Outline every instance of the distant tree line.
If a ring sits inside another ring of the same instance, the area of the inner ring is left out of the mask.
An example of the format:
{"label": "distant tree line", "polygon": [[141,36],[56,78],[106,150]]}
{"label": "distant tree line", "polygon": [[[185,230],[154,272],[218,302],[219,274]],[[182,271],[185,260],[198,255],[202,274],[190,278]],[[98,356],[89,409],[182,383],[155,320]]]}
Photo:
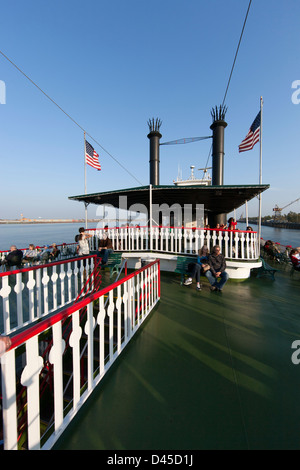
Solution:
{"label": "distant tree line", "polygon": [[285,221],[293,223],[300,223],[300,213],[296,213],[296,212],[291,211],[287,214],[282,215],[276,214],[276,217],[273,216],[275,215],[270,216],[270,215],[262,217],[262,221],[267,221],[271,219],[275,219],[279,221]]}

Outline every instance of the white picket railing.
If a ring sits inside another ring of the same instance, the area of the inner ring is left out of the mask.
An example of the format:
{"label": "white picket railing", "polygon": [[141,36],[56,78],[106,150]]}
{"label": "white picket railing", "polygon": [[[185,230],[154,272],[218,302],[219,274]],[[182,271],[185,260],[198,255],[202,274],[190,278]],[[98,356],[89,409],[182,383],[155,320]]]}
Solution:
{"label": "white picket railing", "polygon": [[[77,302],[63,311],[53,315],[11,337],[12,343],[9,350],[1,357],[3,433],[4,450],[15,450],[20,448],[35,449],[51,449],[54,444],[120,354],[159,300],[160,296],[160,269],[158,259],[104,289]],[[42,417],[41,413],[42,403],[40,381],[49,369],[51,372],[51,381],[53,393],[52,403],[47,402],[47,412],[51,406],[53,417],[46,429],[42,429]],[[68,392],[63,386],[63,375],[67,367],[72,367],[71,397],[68,405],[64,408],[64,401]],[[71,321],[67,329],[69,336],[64,331],[65,321]],[[27,391],[16,395],[21,385]]]}
{"label": "white picket railing", "polygon": [[[76,250],[77,243],[68,243],[70,244],[62,243],[64,244],[57,245],[57,247],[59,251],[59,253],[55,261],[59,261],[71,258],[77,255]],[[2,262],[8,254],[9,254],[10,250],[1,250],[0,253],[0,262]],[[28,249],[29,248],[21,248],[19,249],[23,252],[23,256],[25,256],[25,254]],[[31,264],[30,262],[26,262],[22,261],[22,265],[23,263],[25,268],[25,266],[30,266]],[[38,252],[39,253],[43,251],[42,247]],[[39,255],[36,257],[39,258]],[[46,263],[41,263],[44,264]],[[3,271],[3,266],[2,269]]]}
{"label": "white picket railing", "polygon": [[152,227],[152,231],[146,226],[144,227],[118,227],[105,229],[93,229],[88,232],[94,236],[90,240],[90,245],[91,249],[97,249],[98,245],[98,240],[103,238],[103,233],[106,232],[108,236],[112,241],[114,250],[127,251],[153,251],[177,254],[196,254],[206,244],[211,252],[214,245],[220,245],[222,252],[226,259],[245,260],[254,260],[259,258],[257,232],[252,231],[224,230],[197,228],[165,227]]}
{"label": "white picket railing", "polygon": [[0,334],[7,335],[30,324],[31,322],[44,317],[76,299],[81,290],[86,278],[93,269],[95,256],[89,256],[87,257],[82,257],[71,260],[62,261],[13,271],[9,271],[0,273]]}

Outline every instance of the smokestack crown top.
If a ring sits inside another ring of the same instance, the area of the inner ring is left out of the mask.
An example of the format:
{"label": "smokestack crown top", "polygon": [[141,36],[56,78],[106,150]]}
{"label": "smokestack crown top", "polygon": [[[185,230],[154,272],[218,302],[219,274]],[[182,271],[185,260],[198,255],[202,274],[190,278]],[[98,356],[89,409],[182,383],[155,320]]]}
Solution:
{"label": "smokestack crown top", "polygon": [[162,123],[163,122],[159,119],[157,117],[155,121],[153,117],[151,121],[151,119],[148,120],[149,132],[159,132]]}
{"label": "smokestack crown top", "polygon": [[220,107],[215,106],[215,108],[212,108],[211,113],[211,114],[213,121],[212,126],[211,124],[210,128],[213,129],[217,126],[221,126],[226,127],[227,125],[227,123],[225,121],[225,116],[227,111],[227,107],[223,105],[218,106]]}

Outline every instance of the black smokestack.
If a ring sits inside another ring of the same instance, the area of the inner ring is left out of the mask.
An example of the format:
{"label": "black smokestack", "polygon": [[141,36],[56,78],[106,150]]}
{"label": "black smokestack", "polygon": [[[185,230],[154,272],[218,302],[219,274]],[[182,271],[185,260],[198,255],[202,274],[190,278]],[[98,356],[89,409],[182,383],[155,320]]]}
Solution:
{"label": "black smokestack", "polygon": [[148,119],[149,133],[147,136],[150,141],[150,184],[155,185],[159,185],[159,161],[160,163],[159,156],[159,141],[162,136],[159,131],[160,127],[162,123],[158,118],[155,121],[153,117],[152,120]]}
{"label": "black smokestack", "polygon": [[217,106],[211,110],[211,114],[213,119],[213,123],[210,127],[213,132],[212,164],[212,185],[223,185],[224,179],[224,129],[228,126],[224,119],[228,107],[223,106],[217,107]]}

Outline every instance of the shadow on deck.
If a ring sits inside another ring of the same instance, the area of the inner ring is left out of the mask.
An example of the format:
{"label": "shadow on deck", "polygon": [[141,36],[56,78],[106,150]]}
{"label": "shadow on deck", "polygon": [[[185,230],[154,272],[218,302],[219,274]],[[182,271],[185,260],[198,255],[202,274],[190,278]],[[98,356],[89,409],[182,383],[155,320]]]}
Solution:
{"label": "shadow on deck", "polygon": [[300,411],[299,402],[300,380],[300,367],[292,363],[292,342],[300,338],[299,306],[300,294],[300,278],[281,271],[276,274],[275,281],[265,278],[252,277],[243,283],[228,282],[222,293],[211,293],[205,278],[201,292],[195,291],[195,285],[180,288],[180,276],[162,272],[161,283],[161,301],[139,332],[72,423],[56,445],[55,449],[144,450],[243,449],[298,449],[300,445]]}

